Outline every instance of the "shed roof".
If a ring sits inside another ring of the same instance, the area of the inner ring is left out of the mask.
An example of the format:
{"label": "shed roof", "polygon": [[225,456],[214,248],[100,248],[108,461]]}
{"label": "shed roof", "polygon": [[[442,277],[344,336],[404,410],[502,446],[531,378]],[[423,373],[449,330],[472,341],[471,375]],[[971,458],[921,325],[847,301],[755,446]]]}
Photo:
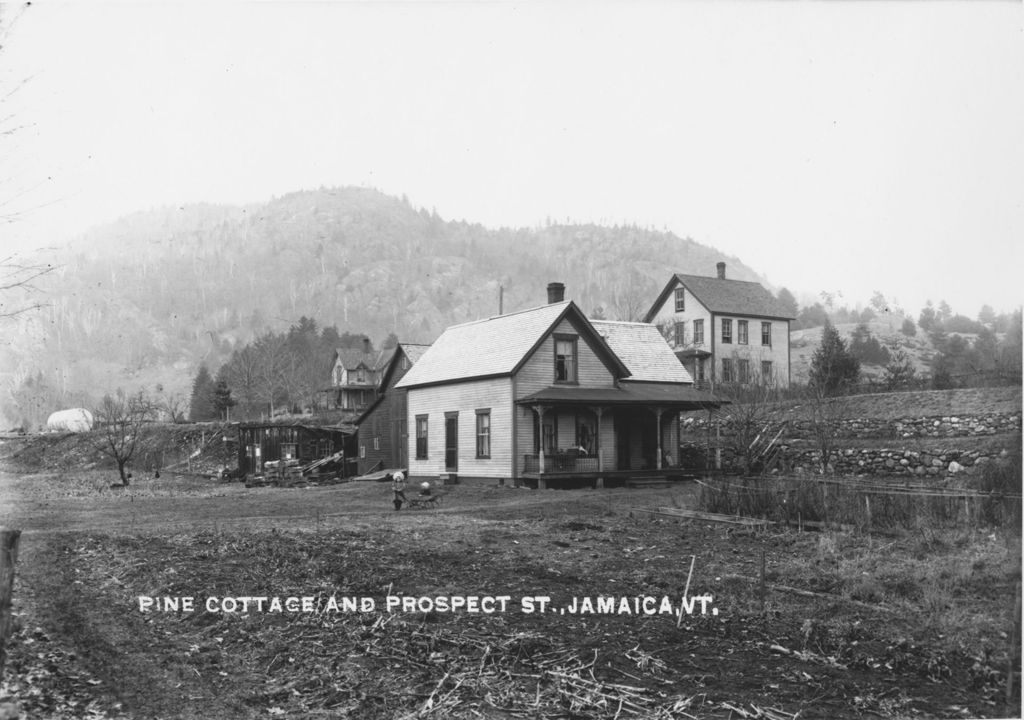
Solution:
{"label": "shed roof", "polygon": [[596,351],[621,376],[628,375],[629,371],[619,358],[611,351],[573,301],[565,301],[448,327],[420,358],[396,386],[401,388],[512,374],[550,330],[564,317],[571,315],[579,324],[582,331],[590,334]]}
{"label": "shed roof", "polygon": [[630,372],[629,381],[670,382],[692,384],[693,380],[656,327],[647,323],[592,320],[591,323],[608,344],[611,349],[624,363]]}
{"label": "shed roof", "polygon": [[795,319],[783,304],[759,283],[714,277],[680,274],[676,273],[670,280],[648,312],[645,318],[648,322],[652,320],[673,289],[680,283],[684,286],[711,312],[725,314],[784,319]]}
{"label": "shed roof", "polygon": [[690,385],[670,383],[630,382],[617,387],[596,388],[565,386],[551,386],[538,391],[516,401],[517,404],[526,405],[544,403],[570,405],[609,405],[626,406],[633,405],[646,407],[661,406],[681,410],[693,410],[720,406],[724,401],[707,392],[698,390]]}

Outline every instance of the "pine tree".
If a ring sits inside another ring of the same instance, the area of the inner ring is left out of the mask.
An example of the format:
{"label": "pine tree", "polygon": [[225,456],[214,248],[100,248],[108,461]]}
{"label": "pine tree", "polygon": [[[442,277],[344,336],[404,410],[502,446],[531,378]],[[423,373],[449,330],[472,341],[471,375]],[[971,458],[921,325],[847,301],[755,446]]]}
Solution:
{"label": "pine tree", "polygon": [[218,415],[213,403],[214,382],[206,365],[202,362],[193,383],[193,387],[190,401],[189,420],[194,422],[212,420],[216,420]]}
{"label": "pine tree", "polygon": [[212,404],[220,419],[229,420],[229,409],[238,403],[232,397],[232,392],[225,378],[219,377],[213,389]]}
{"label": "pine tree", "polygon": [[795,319],[799,313],[799,307],[793,293],[784,287],[779,290],[777,297],[789,314]]}
{"label": "pine tree", "polygon": [[845,342],[831,323],[825,323],[821,343],[812,356],[810,375],[810,384],[827,396],[839,395],[850,386],[856,383],[860,374],[860,363],[849,351]]}

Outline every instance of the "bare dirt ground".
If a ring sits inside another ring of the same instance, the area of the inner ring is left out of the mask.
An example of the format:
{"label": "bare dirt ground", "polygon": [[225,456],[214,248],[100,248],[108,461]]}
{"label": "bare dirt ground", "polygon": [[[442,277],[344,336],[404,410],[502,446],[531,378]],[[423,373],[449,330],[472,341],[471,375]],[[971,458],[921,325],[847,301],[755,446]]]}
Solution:
{"label": "bare dirt ground", "polygon": [[[15,602],[20,628],[13,639],[0,700],[15,699],[24,717],[253,717],[716,718],[1013,717],[1019,715],[1019,690],[1005,704],[1005,672],[1011,651],[1014,592],[1020,577],[1020,535],[998,531],[921,528],[889,535],[755,530],[651,516],[632,507],[693,506],[693,485],[658,490],[532,491],[503,487],[453,486],[437,509],[393,512],[387,485],[362,483],[303,489],[253,488],[173,477],[141,478],[127,491],[111,491],[109,473],[4,474],[0,475],[0,525],[23,529]],[[505,612],[447,612],[425,606],[388,612],[386,597],[508,596]],[[673,613],[572,614],[573,599],[668,597]],[[222,612],[221,597],[314,597],[316,612]],[[138,596],[194,598],[194,612],[141,612]],[[695,558],[688,596],[711,595],[708,613],[676,614]],[[374,599],[370,612],[330,611],[326,603],[331,596]],[[813,590],[814,596],[758,589],[762,552],[768,584]],[[545,613],[524,611],[523,598],[550,597]]]}

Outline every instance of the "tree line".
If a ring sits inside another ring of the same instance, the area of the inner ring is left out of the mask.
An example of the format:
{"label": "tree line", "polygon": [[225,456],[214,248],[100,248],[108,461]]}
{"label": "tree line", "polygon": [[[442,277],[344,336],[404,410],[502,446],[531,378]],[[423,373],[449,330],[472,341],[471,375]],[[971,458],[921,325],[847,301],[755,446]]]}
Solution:
{"label": "tree line", "polygon": [[[213,375],[205,363],[201,363],[193,382],[188,415],[190,421],[245,419],[271,417],[278,412],[300,413],[306,410],[317,411],[323,409],[336,349],[353,349],[375,351],[372,341],[361,333],[341,332],[333,325],[320,328],[314,319],[303,316],[285,332],[268,331],[253,341],[232,352],[228,360]],[[383,343],[384,350],[398,344],[393,333]]]}

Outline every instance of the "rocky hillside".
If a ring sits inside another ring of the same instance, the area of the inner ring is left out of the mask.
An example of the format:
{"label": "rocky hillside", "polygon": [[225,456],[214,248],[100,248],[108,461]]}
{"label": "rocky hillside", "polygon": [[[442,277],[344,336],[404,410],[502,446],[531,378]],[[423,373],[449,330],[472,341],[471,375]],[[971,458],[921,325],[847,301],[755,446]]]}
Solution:
{"label": "rocky hillside", "polygon": [[[139,213],[93,231],[62,248],[49,259],[60,268],[40,282],[48,307],[40,313],[25,315],[0,349],[0,411],[12,425],[27,415],[42,421],[51,409],[86,404],[100,392],[144,386],[184,392],[202,360],[215,370],[234,350],[269,330],[284,330],[304,315],[346,331],[369,334],[377,344],[393,331],[404,341],[431,342],[447,325],[496,313],[502,287],[505,311],[543,303],[546,283],[558,279],[584,311],[619,320],[643,314],[673,271],[713,275],[717,261],[726,260],[732,278],[764,281],[752,269],[712,248],[672,234],[633,226],[559,225],[495,229],[449,219],[370,189],[342,188],[295,193],[263,204],[241,207],[198,205]],[[13,391],[29,381],[39,390],[13,404]]]}

